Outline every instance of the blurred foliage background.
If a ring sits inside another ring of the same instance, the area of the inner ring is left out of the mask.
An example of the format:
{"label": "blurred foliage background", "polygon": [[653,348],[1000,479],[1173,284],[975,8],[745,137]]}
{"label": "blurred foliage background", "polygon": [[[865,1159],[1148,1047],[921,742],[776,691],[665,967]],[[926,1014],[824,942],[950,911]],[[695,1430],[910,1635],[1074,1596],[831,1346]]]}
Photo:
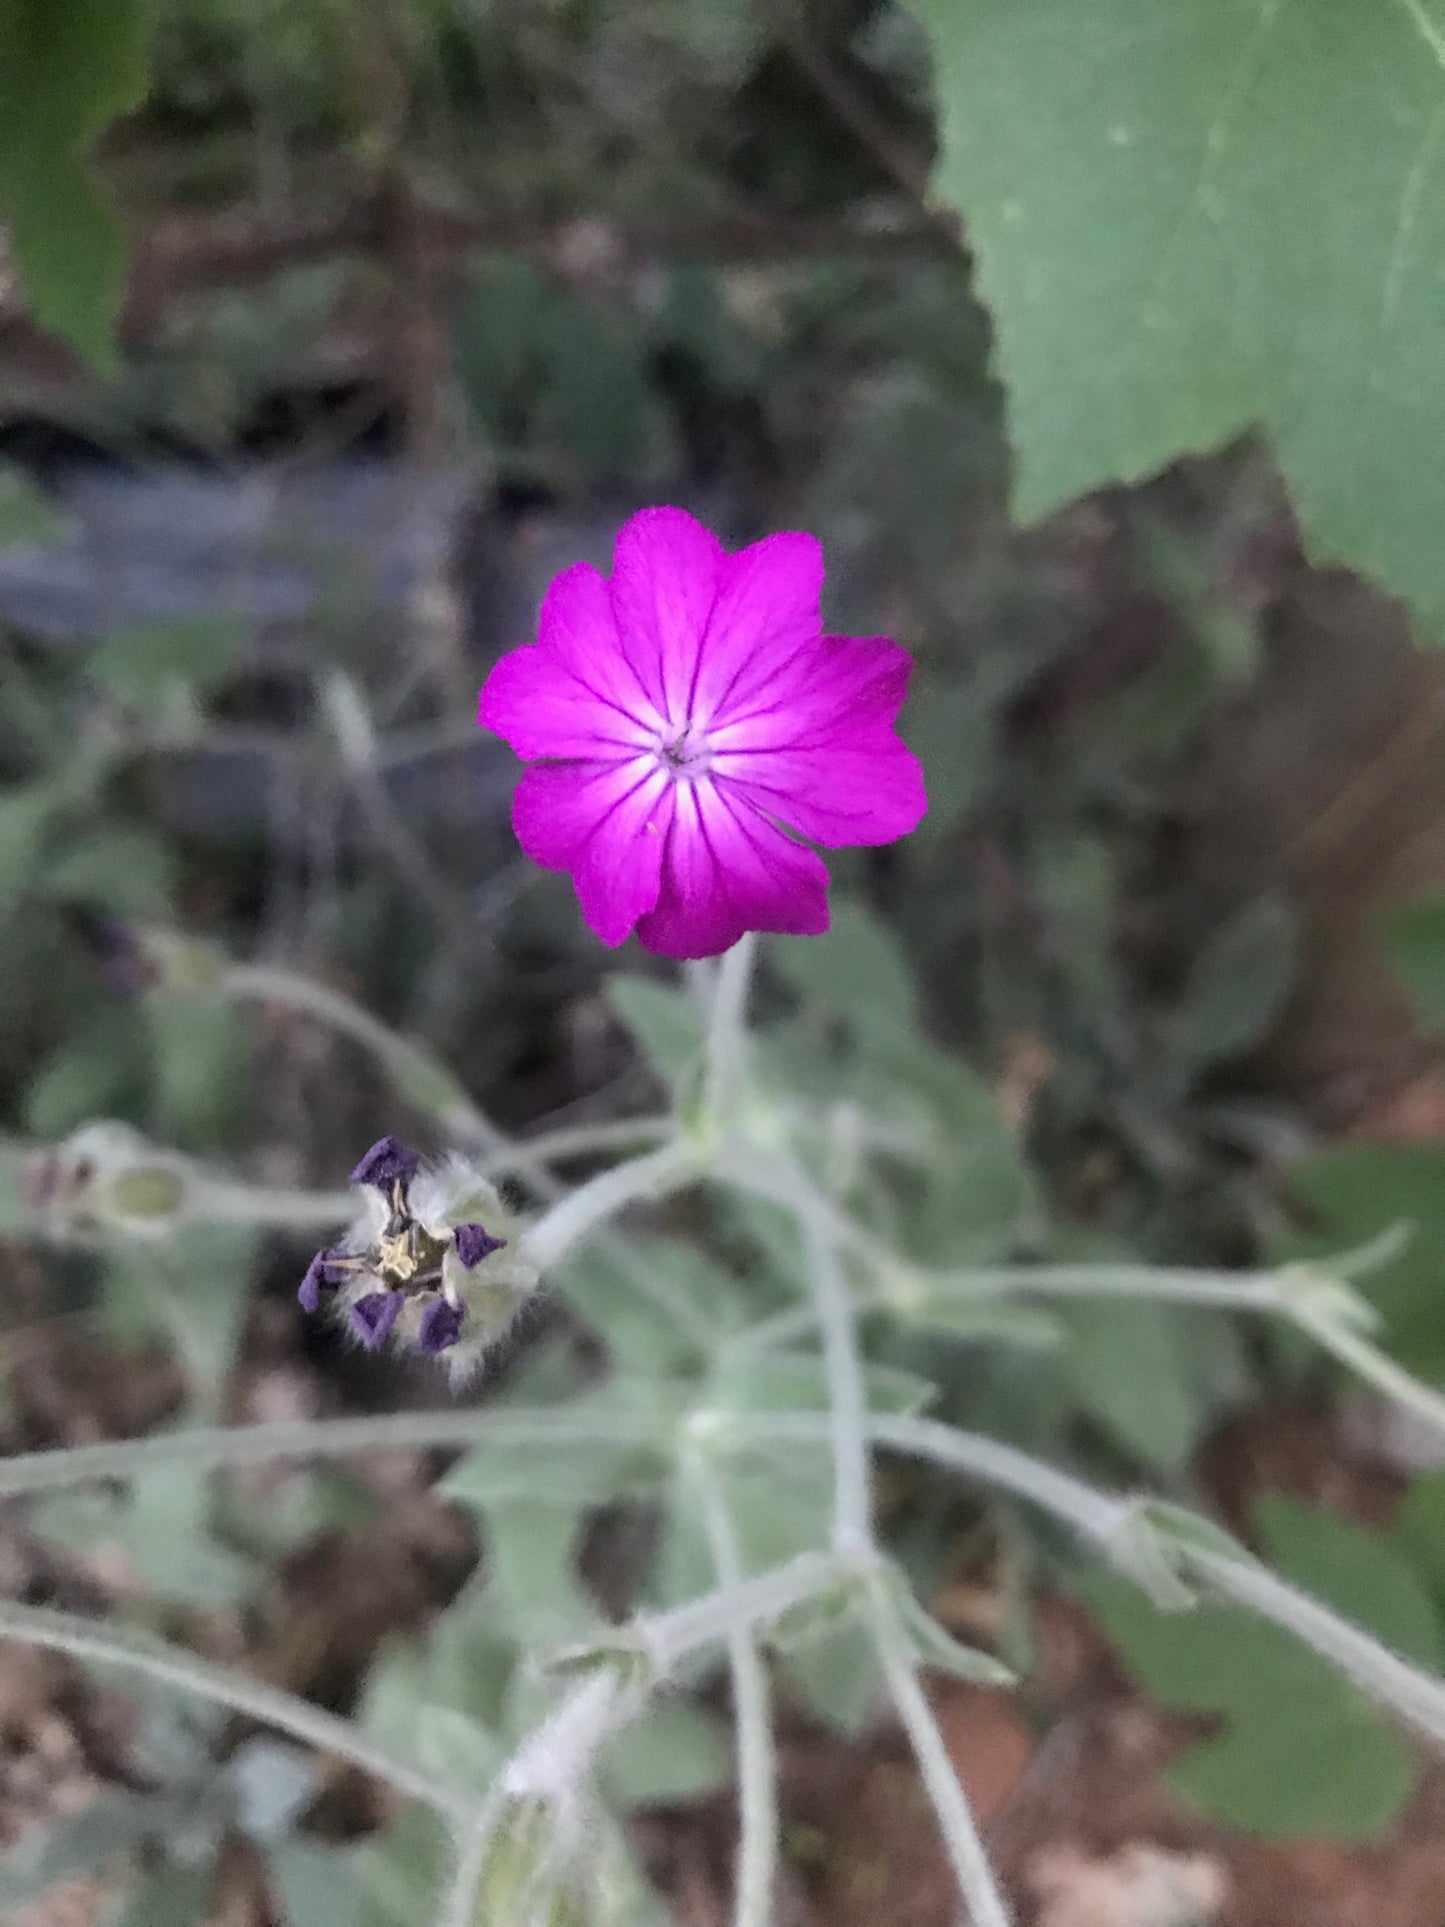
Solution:
{"label": "blurred foliage background", "polygon": [[[50,17],[38,0],[0,0],[0,197],[11,236],[0,295],[0,1115],[13,1148],[52,1144],[101,1116],[274,1185],[325,1188],[381,1129],[412,1127],[361,1055],[301,1018],[152,981],[134,933],[166,929],[309,974],[425,1044],[508,1129],[591,1122],[648,1108],[677,1067],[677,1010],[637,956],[620,991],[561,880],[520,861],[508,830],[511,759],[472,726],[476,688],[494,656],[526,635],[549,574],[579,556],[604,562],[620,521],[646,501],[681,502],[733,543],[801,526],[825,541],[831,626],[904,639],[918,662],[905,730],[927,765],[932,811],[908,844],[837,859],[838,929],[825,943],[776,945],[763,999],[789,1079],[931,1111],[950,1160],[899,1214],[917,1257],[960,1263],[1055,1255],[1232,1267],[1361,1244],[1400,1221],[1414,1236],[1365,1282],[1405,1363],[1443,1379],[1444,1112],[1433,1029],[1445,1021],[1445,680],[1380,587],[1307,561],[1273,443],[1224,412],[1212,451],[1083,496],[1025,528],[1010,516],[1010,436],[966,218],[927,192],[958,93],[948,30],[879,0],[382,0],[109,0]],[[438,1714],[429,1743],[490,1769],[518,1651],[574,1635],[596,1603],[685,1588],[688,1552],[609,1466],[539,1520],[523,1469],[475,1455],[436,1493],[432,1460],[234,1490],[170,1474],[118,1504],[58,1500],[4,1524],[7,1585],[24,1597],[147,1605],[196,1641],[386,1728],[419,1701]],[[876,1369],[931,1378],[948,1415],[1113,1479],[1209,1497],[1278,1562],[1424,1662],[1439,1663],[1441,1476],[1408,1429],[1339,1410],[1301,1347],[1218,1314],[1071,1304],[1050,1330],[869,1329]],[[47,1248],[24,1237],[18,1148],[5,1167],[4,1437],[14,1448],[136,1433],[178,1416],[301,1416],[437,1399],[408,1369],[345,1354],[292,1309],[305,1238],[192,1229],[154,1253]],[[1168,1768],[1189,1813],[1249,1835],[1393,1838],[1416,1787],[1412,1757],[1342,1689],[1281,1661],[1222,1607],[1182,1641],[1113,1584],[1071,1587],[1115,1652],[1061,1683],[1028,1599],[1058,1589],[1058,1549],[919,1480],[890,1501],[910,1571],[1045,1682],[1012,1738],[1023,1750],[1106,1670],[1215,1725]],[[153,1735],[107,1733],[108,1701],[71,1709],[61,1764],[33,1784],[34,1727],[60,1690],[48,1673],[23,1695],[0,1780],[0,1829],[31,1841],[30,1889],[122,1862],[140,1871],[126,1921],[244,1920],[341,1921],[333,1860],[386,1817],[279,1747],[161,1708]],[[678,1919],[713,1921],[729,1761],[709,1698],[669,1701],[609,1770],[632,1840]],[[561,1396],[611,1360],[659,1372],[625,1292],[598,1261],[505,1362],[500,1387]],[[844,1637],[789,1659],[801,1779],[847,1774],[860,1815],[884,1796],[817,1735],[867,1729],[873,1683]],[[799,1920],[947,1918],[875,1838],[887,1901],[851,1914],[840,1845],[804,1789],[789,1850]],[[765,1212],[757,1223],[670,1223],[686,1291],[777,1310],[784,1255]],[[403,1822],[367,1864],[361,1919],[412,1922],[437,1846]],[[760,1543],[807,1543],[821,1492],[819,1488],[739,1495]],[[1092,323],[1064,282],[1034,296],[1087,392]],[[81,1827],[24,1830],[72,1779],[106,1789]],[[426,1645],[389,1646],[477,1588]],[[1109,454],[1058,467],[1091,483],[1125,471]],[[1024,448],[1036,507],[1065,494]]]}

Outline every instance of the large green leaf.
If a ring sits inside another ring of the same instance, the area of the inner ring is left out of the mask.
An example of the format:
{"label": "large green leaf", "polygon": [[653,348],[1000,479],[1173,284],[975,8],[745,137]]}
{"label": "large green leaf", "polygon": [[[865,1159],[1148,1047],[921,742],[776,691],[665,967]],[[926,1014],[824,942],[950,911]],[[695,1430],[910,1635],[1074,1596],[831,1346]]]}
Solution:
{"label": "large green leaf", "polygon": [[1268,1835],[1331,1834],[1341,1838],[1368,1838],[1389,1825],[1399,1814],[1415,1783],[1411,1754],[1352,1685],[1290,1635],[1241,1610],[1207,1604],[1183,1614],[1163,1611],[1124,1581],[1107,1576],[1089,1582],[1088,1601],[1134,1673],[1157,1700],[1171,1709],[1225,1717],[1224,1731],[1183,1752],[1166,1774],[1175,1790],[1225,1824]]}
{"label": "large green leaf", "polygon": [[94,141],[116,116],[140,103],[146,88],[149,11],[137,0],[0,0],[0,205],[9,224],[11,246],[35,318],[99,361],[111,353],[110,327],[120,299],[124,261],[119,225],[91,179],[87,158]]}
{"label": "large green leaf", "polygon": [[1255,425],[1266,428],[1292,488],[1312,552],[1373,572],[1438,624],[1445,618],[1445,548],[1438,535],[1445,466],[1445,193],[1445,11],[1438,0],[1342,0],[1326,5],[1290,0],[912,0],[934,37],[943,138],[935,191],[962,212],[982,294],[993,315],[1017,458],[1015,504],[1030,518],[1106,481],[1144,477],[1182,452],[1215,448]]}

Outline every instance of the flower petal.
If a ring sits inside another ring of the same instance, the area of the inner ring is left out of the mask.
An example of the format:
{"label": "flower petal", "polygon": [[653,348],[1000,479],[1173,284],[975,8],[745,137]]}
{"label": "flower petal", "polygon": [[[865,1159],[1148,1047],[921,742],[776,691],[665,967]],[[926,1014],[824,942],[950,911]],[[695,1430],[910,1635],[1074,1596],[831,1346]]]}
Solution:
{"label": "flower petal", "polygon": [[816,935],[828,929],[827,872],[820,858],[745,806],[738,806],[718,784],[677,784],[657,907],[638,920],[637,935],[645,947],[659,954],[690,959],[720,954],[750,930]]}
{"label": "flower petal", "polygon": [[366,1295],[356,1300],[349,1309],[349,1319],[353,1331],[367,1350],[376,1351],[382,1347],[394,1326],[403,1306],[404,1301],[402,1292],[389,1290]]}
{"label": "flower petal", "polygon": [[394,1135],[387,1135],[372,1145],[351,1173],[348,1182],[353,1185],[367,1185],[389,1193],[395,1184],[408,1185],[420,1169],[421,1157]]}
{"label": "flower petal", "polygon": [[820,543],[808,533],[775,534],[722,559],[716,597],[707,628],[693,706],[696,721],[703,727],[714,717],[723,722],[734,709],[746,713],[756,707],[760,691],[820,639],[820,601],[825,567]]}
{"label": "flower petal", "polygon": [[522,778],[513,801],[513,827],[526,854],[545,867],[570,871],[588,927],[605,943],[613,947],[625,941],[638,918],[653,907],[658,898],[663,851],[670,814],[668,778],[651,759],[632,758],[621,762],[586,762],[531,768]]}
{"label": "flower petal", "polygon": [[[568,664],[539,645],[525,645],[499,658],[480,692],[478,715],[479,724],[500,736],[525,760],[540,758],[596,758],[627,751],[648,741],[654,733],[615,699],[599,692],[606,679],[607,661],[601,659],[591,687],[579,679]],[[628,679],[628,700],[641,701]]]}
{"label": "flower petal", "polygon": [[609,593],[618,633],[632,669],[661,715],[676,726],[685,723],[718,581],[728,559],[713,534],[684,510],[661,506],[636,513],[618,533]]}
{"label": "flower petal", "polygon": [[439,1294],[426,1308],[422,1315],[417,1336],[417,1347],[422,1353],[436,1355],[454,1345],[459,1338],[465,1314],[463,1306],[453,1304]]}
{"label": "flower petal", "polygon": [[775,748],[863,749],[891,730],[905,697],[913,659],[891,639],[819,636],[811,647],[776,665],[765,681],[750,684],[751,696],[736,690],[708,732],[714,753]]}

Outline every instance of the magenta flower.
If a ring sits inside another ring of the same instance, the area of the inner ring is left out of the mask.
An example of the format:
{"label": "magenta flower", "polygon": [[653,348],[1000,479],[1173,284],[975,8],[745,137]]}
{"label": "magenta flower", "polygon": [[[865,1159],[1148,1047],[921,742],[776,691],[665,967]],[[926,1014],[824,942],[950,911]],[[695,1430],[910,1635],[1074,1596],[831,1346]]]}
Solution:
{"label": "magenta flower", "polygon": [[819,543],[806,533],[777,534],[731,555],[690,514],[656,507],[633,516],[618,534],[610,580],[583,563],[556,576],[541,607],[538,640],[500,658],[481,692],[479,719],[530,763],[514,798],[513,823],[523,850],[540,865],[570,872],[589,928],[607,945],[620,945],[633,930],[651,951],[685,959],[720,954],[750,930],[816,934],[828,929],[827,870],[813,849],[889,843],[914,829],[927,809],[921,768],[894,729],[911,668],[909,655],[888,639],[824,636],[818,614],[824,567]]}

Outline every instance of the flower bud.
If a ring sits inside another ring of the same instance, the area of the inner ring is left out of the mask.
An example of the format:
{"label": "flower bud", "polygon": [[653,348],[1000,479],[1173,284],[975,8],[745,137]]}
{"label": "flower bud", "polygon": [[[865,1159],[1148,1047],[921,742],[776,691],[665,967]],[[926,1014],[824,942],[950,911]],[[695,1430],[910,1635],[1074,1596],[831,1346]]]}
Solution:
{"label": "flower bud", "polygon": [[61,1144],[40,1152],[27,1166],[23,1181],[24,1198],[52,1236],[96,1239],[110,1233],[142,1237],[162,1237],[174,1231],[185,1215],[193,1187],[191,1165],[179,1155],[151,1145],[143,1136],[124,1123],[108,1120],[88,1123]]}

